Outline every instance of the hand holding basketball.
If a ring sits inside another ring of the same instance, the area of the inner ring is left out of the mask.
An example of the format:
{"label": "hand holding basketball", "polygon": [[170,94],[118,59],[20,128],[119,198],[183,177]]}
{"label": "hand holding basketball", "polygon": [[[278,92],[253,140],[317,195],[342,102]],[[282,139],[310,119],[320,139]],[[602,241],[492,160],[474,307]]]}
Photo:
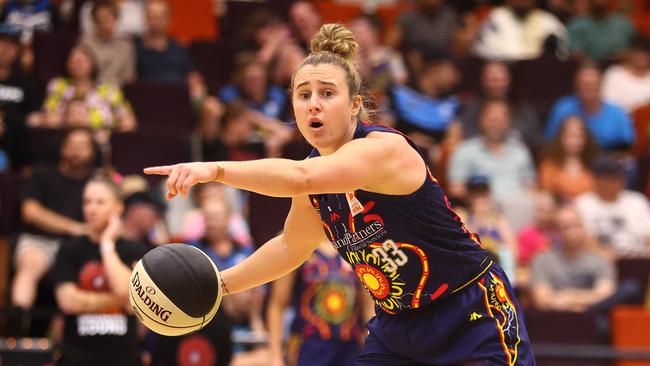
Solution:
{"label": "hand holding basketball", "polygon": [[214,180],[218,177],[219,167],[217,164],[208,162],[193,162],[191,163],[184,163],[173,165],[151,167],[143,169],[145,174],[154,175],[167,175],[168,178],[166,183],[167,189],[166,199],[171,199],[179,193],[187,196],[191,187],[197,184],[209,182]]}

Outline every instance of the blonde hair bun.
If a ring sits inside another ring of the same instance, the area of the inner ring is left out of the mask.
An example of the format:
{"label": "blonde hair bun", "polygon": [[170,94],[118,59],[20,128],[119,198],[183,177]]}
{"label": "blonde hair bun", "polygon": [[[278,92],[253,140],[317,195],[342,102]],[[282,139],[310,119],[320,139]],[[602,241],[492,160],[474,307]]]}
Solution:
{"label": "blonde hair bun", "polygon": [[314,35],[311,41],[311,52],[313,53],[326,52],[335,54],[349,62],[354,62],[358,45],[352,32],[341,24],[335,23],[321,25],[317,34]]}

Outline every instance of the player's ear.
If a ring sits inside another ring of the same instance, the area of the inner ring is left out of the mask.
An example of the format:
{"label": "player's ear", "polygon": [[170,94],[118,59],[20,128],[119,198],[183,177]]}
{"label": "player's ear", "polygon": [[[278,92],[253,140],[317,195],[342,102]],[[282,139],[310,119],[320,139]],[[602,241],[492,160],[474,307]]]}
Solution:
{"label": "player's ear", "polygon": [[361,110],[362,104],[362,99],[361,95],[356,95],[352,100],[352,116],[358,116]]}

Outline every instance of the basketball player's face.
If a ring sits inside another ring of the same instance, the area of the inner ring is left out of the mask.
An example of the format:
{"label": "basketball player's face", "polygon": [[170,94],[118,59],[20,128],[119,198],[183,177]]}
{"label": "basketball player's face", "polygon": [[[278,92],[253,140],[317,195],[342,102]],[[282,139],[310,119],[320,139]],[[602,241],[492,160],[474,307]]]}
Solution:
{"label": "basketball player's face", "polygon": [[104,184],[95,182],[88,184],[84,190],[83,199],[83,212],[85,220],[92,232],[99,234],[105,229],[112,215],[121,213],[121,204],[116,198],[111,189]]}
{"label": "basketball player's face", "polygon": [[302,67],[295,75],[292,102],[298,128],[307,141],[319,151],[321,155],[326,155],[334,152],[341,146],[352,139],[356,123],[356,119],[361,107],[361,96],[350,97],[345,71],[340,66],[329,64],[321,64],[316,66],[308,65]]}

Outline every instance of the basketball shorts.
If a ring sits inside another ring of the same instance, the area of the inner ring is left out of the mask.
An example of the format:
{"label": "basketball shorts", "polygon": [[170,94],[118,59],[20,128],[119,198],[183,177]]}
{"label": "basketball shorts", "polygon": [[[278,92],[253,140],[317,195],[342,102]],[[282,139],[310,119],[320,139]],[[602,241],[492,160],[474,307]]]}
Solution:
{"label": "basketball shorts", "polygon": [[369,331],[364,348],[354,365],[360,366],[422,366],[426,365],[447,366],[534,366],[535,362],[522,314],[515,300],[513,291],[503,271],[496,263],[481,277],[454,295],[424,308],[392,315],[377,310],[377,315],[368,322]]}
{"label": "basketball shorts", "polygon": [[357,357],[359,356],[360,346],[358,342],[354,341],[328,340],[323,340],[316,337],[311,337],[303,340],[298,336],[294,336],[291,340],[290,352],[289,357],[290,361],[288,365],[297,366],[353,366]]}

